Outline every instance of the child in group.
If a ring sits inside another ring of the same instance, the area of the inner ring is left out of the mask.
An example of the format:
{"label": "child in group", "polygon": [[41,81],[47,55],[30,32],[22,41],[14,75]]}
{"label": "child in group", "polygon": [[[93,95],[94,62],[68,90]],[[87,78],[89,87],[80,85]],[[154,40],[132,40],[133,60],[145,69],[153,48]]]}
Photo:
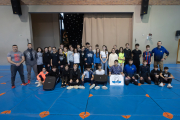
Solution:
{"label": "child in group", "polygon": [[132,51],[133,63],[136,67],[137,69],[137,74],[139,74],[140,62],[140,58],[142,53],[140,49],[139,51],[139,44],[135,44],[135,49]]}
{"label": "child in group", "polygon": [[145,83],[143,82],[149,83],[147,84],[151,84],[150,71],[149,66],[147,66],[147,61],[145,60],[143,60],[143,65],[140,66],[140,70],[139,74],[140,78],[140,83],[143,84]]}
{"label": "child in group", "polygon": [[70,72],[70,80],[68,84],[70,85],[66,88],[69,89],[73,89],[71,88],[79,89],[77,88],[82,89],[86,88],[83,86],[78,86],[82,84],[80,77],[80,69],[79,71],[78,66],[79,65],[75,64],[74,63],[73,68]]}
{"label": "child in group", "polygon": [[[98,68],[95,72],[95,75],[105,75],[105,71],[102,69],[102,65],[100,64],[98,64]],[[103,84],[102,89],[107,90],[109,88],[105,85],[107,85],[107,82],[104,82],[99,84]],[[98,86],[99,83],[98,82],[94,82],[95,84],[95,88],[93,89],[97,90],[100,89],[100,86]]]}
{"label": "child in group", "polygon": [[53,66],[57,66],[55,67],[58,68],[58,60],[59,62],[58,53],[56,51],[56,47],[53,47],[53,53],[51,55],[51,67]]}
{"label": "child in group", "polygon": [[120,47],[119,49],[118,62],[122,69],[123,72],[125,59],[125,54],[123,48],[124,47]]}
{"label": "child in group", "polygon": [[43,59],[44,65],[47,71],[50,71],[50,67],[51,55],[49,51],[48,52],[48,47],[46,47],[44,48]]}
{"label": "child in group", "polygon": [[73,49],[75,48],[71,47],[69,48],[72,50],[68,51],[67,58],[67,62],[69,66],[70,69],[72,69],[74,64],[74,54]]}
{"label": "child in group", "polygon": [[97,44],[96,43],[95,48],[93,51],[95,55],[96,53],[96,49],[99,49],[99,45]]}
{"label": "child in group", "polygon": [[74,64],[77,64],[79,68],[80,60],[80,54],[77,49],[76,47],[74,50]]}
{"label": "child in group", "polygon": [[67,47],[64,47],[63,55],[64,54],[65,54],[67,58],[67,52],[68,54],[67,49]]}
{"label": "child in group", "polygon": [[164,71],[161,73],[160,74],[160,82],[162,82],[158,85],[161,87],[163,87],[163,83],[168,83],[167,88],[172,88],[173,86],[171,84],[173,78],[174,80],[174,76],[169,72],[168,73],[169,68],[168,67],[164,67]]}
{"label": "child in group", "polygon": [[66,87],[67,83],[69,80],[70,73],[69,66],[67,65],[65,65],[65,68],[62,73],[62,83],[61,87]]}
{"label": "child in group", "polygon": [[115,52],[115,50],[116,49],[112,48],[112,52],[109,56],[109,67],[113,66],[114,65],[114,61],[117,60],[118,60],[118,56]]}
{"label": "child in group", "polygon": [[104,44],[102,47],[103,50],[100,52],[100,56],[102,68],[103,69],[105,70],[105,74],[107,75],[107,65],[108,61],[107,63],[108,59],[108,53],[107,48]]}
{"label": "child in group", "polygon": [[128,85],[129,85],[130,82],[136,84],[134,85],[138,85],[138,80],[137,82],[138,77],[134,75],[136,75],[136,67],[133,63],[133,60],[131,59],[129,59],[129,64],[126,64],[125,68],[124,66],[125,81],[125,84]]}
{"label": "child in group", "polygon": [[112,65],[109,71],[109,75],[110,77],[112,73],[113,74],[120,75],[120,73],[123,77],[124,75],[124,74],[122,70],[121,66],[118,65],[118,60],[115,60],[114,63],[113,67]]}
{"label": "child in group", "polygon": [[67,59],[65,54],[63,54],[63,52],[61,48],[60,47],[58,55],[59,61],[58,63],[60,67],[60,72],[62,75],[62,71],[64,70],[64,67],[66,64]]}
{"label": "child in group", "polygon": [[83,74],[82,77],[82,84],[84,87],[84,82],[90,82],[91,84],[90,89],[94,88],[95,86],[94,81],[94,77],[92,69],[91,71],[91,67],[92,66],[88,65],[87,64],[86,69]]}
{"label": "child in group", "polygon": [[155,65],[153,70],[152,70],[150,74],[151,80],[152,81],[154,81],[155,85],[158,85],[160,77],[159,74],[160,76],[160,70],[158,70],[158,66],[156,65]]}
{"label": "child in group", "polygon": [[77,50],[79,54],[81,51],[81,50],[80,46],[81,48],[80,44],[77,44]]}
{"label": "child in group", "polygon": [[83,71],[85,68],[85,54],[84,49],[85,51],[85,46],[82,46],[82,48],[80,54],[80,60],[81,72],[83,75]]}
{"label": "child in group", "polygon": [[45,67],[43,67],[41,72],[37,75],[37,82],[34,83],[39,85],[35,86],[38,87],[42,86],[42,84],[44,84],[46,77],[46,75],[49,73],[47,72]]}
{"label": "child in group", "polygon": [[85,55],[86,61],[86,65],[91,65],[91,68],[94,62],[94,57],[93,59],[94,55],[94,52],[92,50],[92,46],[89,46],[88,51],[87,50]]}
{"label": "child in group", "polygon": [[37,50],[37,68],[38,74],[42,71],[43,65],[43,51],[41,47],[38,47]]}
{"label": "child in group", "polygon": [[58,68],[55,67],[57,66],[53,66],[52,69],[46,76],[52,76],[56,77],[56,83],[59,83],[60,81],[60,73],[58,69]]}
{"label": "child in group", "polygon": [[153,52],[149,51],[150,47],[148,44],[146,47],[146,51],[143,52],[143,60],[147,60],[147,67],[148,65],[150,70],[150,66],[152,59],[152,53]]}
{"label": "child in group", "polygon": [[98,68],[98,64],[102,63],[101,62],[100,57],[100,50],[101,49],[97,48],[94,55],[94,70],[97,70]]}
{"label": "child in group", "polygon": [[127,48],[124,49],[125,59],[124,66],[127,64],[129,64],[129,58],[130,60],[132,55],[131,54],[131,50],[129,48],[129,43],[126,43],[125,46]]}

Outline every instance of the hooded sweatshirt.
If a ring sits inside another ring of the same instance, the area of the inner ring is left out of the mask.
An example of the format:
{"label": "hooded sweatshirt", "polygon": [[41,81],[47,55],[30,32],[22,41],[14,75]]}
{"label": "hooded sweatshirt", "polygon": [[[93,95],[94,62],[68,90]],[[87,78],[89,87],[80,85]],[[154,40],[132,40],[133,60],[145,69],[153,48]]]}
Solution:
{"label": "hooded sweatshirt", "polygon": [[88,51],[90,50],[86,51],[85,58],[87,58],[86,62],[84,63],[90,64],[94,63],[94,52],[92,51]]}
{"label": "hooded sweatshirt", "polygon": [[135,76],[136,72],[136,66],[133,64],[129,65],[131,64],[126,64],[124,68],[124,71],[126,78],[127,76],[131,77]]}

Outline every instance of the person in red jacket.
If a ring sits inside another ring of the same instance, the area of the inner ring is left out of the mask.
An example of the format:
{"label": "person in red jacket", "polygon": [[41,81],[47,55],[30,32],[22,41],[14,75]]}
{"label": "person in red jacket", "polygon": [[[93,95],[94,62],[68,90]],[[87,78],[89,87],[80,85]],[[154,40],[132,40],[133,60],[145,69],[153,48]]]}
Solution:
{"label": "person in red jacket", "polygon": [[45,67],[44,66],[42,70],[37,76],[37,82],[34,83],[39,85],[35,86],[38,87],[42,86],[42,84],[44,84],[46,77],[46,75],[49,73],[47,72]]}

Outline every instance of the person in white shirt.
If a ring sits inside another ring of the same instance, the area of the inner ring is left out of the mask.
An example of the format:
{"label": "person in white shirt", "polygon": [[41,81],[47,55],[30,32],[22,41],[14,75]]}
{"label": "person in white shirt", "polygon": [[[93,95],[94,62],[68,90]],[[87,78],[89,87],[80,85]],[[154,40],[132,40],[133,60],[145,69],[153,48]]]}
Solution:
{"label": "person in white shirt", "polygon": [[109,67],[113,66],[114,65],[114,61],[117,60],[118,60],[118,56],[115,52],[115,50],[116,49],[112,48],[112,52],[109,56]]}
{"label": "person in white shirt", "polygon": [[100,56],[102,67],[102,69],[106,70],[105,71],[106,76],[107,74],[107,69],[108,61],[107,63],[108,59],[108,53],[107,49],[105,45],[102,46],[103,51],[100,52]]}
{"label": "person in white shirt", "polygon": [[[105,75],[105,71],[102,69],[102,65],[100,64],[98,64],[98,70],[95,71],[95,74],[98,75]],[[107,85],[107,82],[103,83],[102,89],[107,90],[109,88],[105,85]],[[95,82],[95,86],[97,86],[93,89],[97,89],[95,90],[100,89],[100,86],[98,86],[97,82]]]}
{"label": "person in white shirt", "polygon": [[76,47],[74,50],[74,64],[77,64],[79,68],[80,60],[80,54],[77,49]]}

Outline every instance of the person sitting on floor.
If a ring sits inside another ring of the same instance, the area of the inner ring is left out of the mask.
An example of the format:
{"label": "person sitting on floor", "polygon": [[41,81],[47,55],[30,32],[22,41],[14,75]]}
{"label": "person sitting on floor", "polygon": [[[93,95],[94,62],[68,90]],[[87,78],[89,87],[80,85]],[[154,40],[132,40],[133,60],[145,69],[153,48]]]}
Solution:
{"label": "person sitting on floor", "polygon": [[162,82],[158,85],[161,87],[165,86],[162,84],[164,83],[168,83],[167,88],[171,88],[174,86],[171,86],[172,79],[174,79],[174,76],[169,72],[168,71],[169,68],[168,67],[164,67],[164,71],[161,73],[160,74],[160,82]]}
{"label": "person sitting on floor", "polygon": [[151,84],[150,71],[149,66],[147,66],[147,60],[143,60],[143,65],[140,66],[140,72],[139,70],[140,79],[140,83],[143,84],[145,83],[143,82],[149,83],[147,84]]}
{"label": "person sitting on floor", "polygon": [[62,83],[61,87],[66,87],[66,85],[69,80],[70,73],[69,66],[67,65],[65,65],[65,68],[62,73]]}
{"label": "person sitting on floor", "polygon": [[134,85],[138,85],[138,80],[137,82],[138,77],[134,75],[136,75],[136,67],[133,63],[133,60],[131,59],[129,59],[129,64],[126,64],[124,68],[125,78],[125,84],[128,85],[129,85],[130,82],[136,84]]}
{"label": "person sitting on floor", "polygon": [[37,75],[37,82],[34,83],[39,85],[35,86],[38,87],[42,86],[42,84],[44,84],[46,77],[46,76],[48,73],[46,70],[45,66],[43,69],[42,67],[42,71]]}
{"label": "person sitting on floor", "polygon": [[82,77],[82,84],[84,87],[84,82],[90,82],[91,84],[90,89],[94,88],[95,86],[94,81],[94,77],[92,69],[91,71],[91,67],[92,66],[88,65],[87,64],[86,69],[83,74]]}
{"label": "person sitting on floor", "polygon": [[53,66],[52,69],[46,76],[52,76],[56,77],[56,83],[59,83],[60,81],[60,73],[58,69],[57,70],[56,66]]}
{"label": "person sitting on floor", "polygon": [[81,89],[84,89],[84,86],[78,86],[81,85],[82,81],[81,83],[80,74],[80,70],[77,68],[78,66],[79,65],[75,64],[74,63],[73,68],[70,72],[70,80],[68,84],[70,85],[66,88],[69,89],[73,89],[71,88],[79,89],[77,88]]}
{"label": "person sitting on floor", "polygon": [[159,66],[155,65],[153,70],[152,70],[150,74],[151,80],[152,81],[154,81],[155,85],[158,85],[159,84],[159,80],[160,76],[159,77],[160,71],[159,69],[158,71],[158,67]]}
{"label": "person sitting on floor", "polygon": [[[98,64],[98,68],[95,72],[95,75],[105,75],[105,70],[102,69],[102,65],[100,64]],[[102,89],[107,90],[109,88],[105,85],[107,85],[107,82],[104,82],[100,84],[103,84]],[[100,85],[99,87],[98,84],[95,80],[95,87],[96,85],[95,90],[100,89]]]}
{"label": "person sitting on floor", "polygon": [[113,74],[120,75],[120,74],[124,76],[124,74],[120,65],[118,65],[118,60],[115,60],[114,63],[114,65],[110,67],[109,75],[110,77],[112,73]]}

